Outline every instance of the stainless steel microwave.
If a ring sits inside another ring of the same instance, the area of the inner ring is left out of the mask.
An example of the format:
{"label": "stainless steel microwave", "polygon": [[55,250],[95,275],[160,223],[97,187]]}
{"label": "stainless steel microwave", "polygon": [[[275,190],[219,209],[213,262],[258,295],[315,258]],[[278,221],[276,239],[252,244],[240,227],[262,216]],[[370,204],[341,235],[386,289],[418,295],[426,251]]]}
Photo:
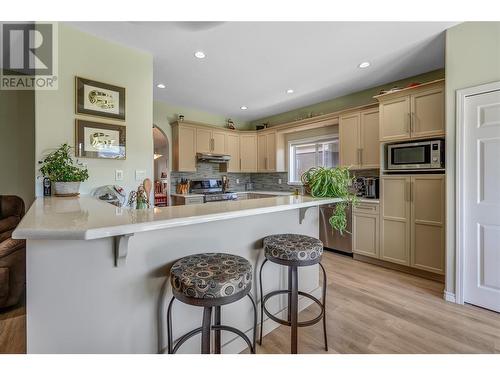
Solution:
{"label": "stainless steel microwave", "polygon": [[444,169],[444,140],[430,140],[428,141],[423,141],[407,143],[392,144],[387,146],[387,170],[410,170],[433,169]]}

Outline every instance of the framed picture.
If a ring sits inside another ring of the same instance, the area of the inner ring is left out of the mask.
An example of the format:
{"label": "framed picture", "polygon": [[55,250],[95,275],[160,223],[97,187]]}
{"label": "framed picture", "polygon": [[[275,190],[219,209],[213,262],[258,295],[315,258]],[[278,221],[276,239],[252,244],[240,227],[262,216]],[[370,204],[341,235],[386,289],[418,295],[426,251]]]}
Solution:
{"label": "framed picture", "polygon": [[92,158],[119,159],[126,159],[126,127],[122,125],[100,123],[76,119],[76,138],[75,152],[77,157]]}
{"label": "framed picture", "polygon": [[75,83],[76,91],[76,113],[81,114],[97,116],[122,120],[125,120],[125,88],[111,85],[79,77],[76,77]]}

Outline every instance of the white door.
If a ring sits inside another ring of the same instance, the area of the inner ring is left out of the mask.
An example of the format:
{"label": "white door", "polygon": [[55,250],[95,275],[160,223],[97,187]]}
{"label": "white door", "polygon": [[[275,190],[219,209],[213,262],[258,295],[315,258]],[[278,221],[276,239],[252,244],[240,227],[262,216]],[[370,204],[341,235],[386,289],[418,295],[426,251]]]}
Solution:
{"label": "white door", "polygon": [[460,159],[463,161],[462,176],[463,193],[461,195],[463,210],[461,214],[464,234],[463,240],[464,250],[464,302],[480,306],[500,312],[500,89],[492,91],[468,96],[464,98],[463,115],[463,154]]}

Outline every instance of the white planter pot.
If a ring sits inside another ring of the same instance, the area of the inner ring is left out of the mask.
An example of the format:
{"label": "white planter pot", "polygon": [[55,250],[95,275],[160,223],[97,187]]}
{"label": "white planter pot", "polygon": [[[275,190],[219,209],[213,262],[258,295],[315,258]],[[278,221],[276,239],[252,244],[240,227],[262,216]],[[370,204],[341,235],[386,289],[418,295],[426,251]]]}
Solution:
{"label": "white planter pot", "polygon": [[80,182],[54,182],[54,187],[55,195],[63,196],[78,195],[79,193]]}

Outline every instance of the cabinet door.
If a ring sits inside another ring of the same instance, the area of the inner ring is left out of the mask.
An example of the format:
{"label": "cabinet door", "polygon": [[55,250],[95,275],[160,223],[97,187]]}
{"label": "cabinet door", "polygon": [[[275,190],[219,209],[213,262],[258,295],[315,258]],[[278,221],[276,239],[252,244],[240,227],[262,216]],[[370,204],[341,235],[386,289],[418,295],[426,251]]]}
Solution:
{"label": "cabinet door", "polygon": [[196,152],[201,153],[207,153],[212,152],[212,140],[211,142],[212,135],[212,131],[207,129],[200,128],[196,128]]}
{"label": "cabinet door", "polygon": [[178,131],[177,145],[178,151],[178,155],[173,156],[178,159],[177,160],[178,171],[196,171],[196,129],[189,127],[179,126]]}
{"label": "cabinet door", "polygon": [[227,133],[224,132],[214,131],[212,133],[212,152],[218,154],[224,154],[227,152],[225,147],[227,134]]}
{"label": "cabinet door", "polygon": [[410,114],[410,99],[408,95],[403,97],[397,98],[381,102],[379,107],[380,115],[379,113],[380,129],[380,140],[383,141],[402,140],[410,138],[410,127],[411,123]]}
{"label": "cabinet door", "polygon": [[267,135],[265,134],[259,134],[257,137],[257,170],[260,171],[267,171]]}
{"label": "cabinet door", "polygon": [[228,172],[240,172],[240,136],[237,134],[227,134],[226,141],[226,152],[231,158],[228,164]]}
{"label": "cabinet door", "polygon": [[353,252],[362,255],[377,258],[379,258],[379,216],[376,215],[353,212]]}
{"label": "cabinet door", "polygon": [[340,164],[345,167],[360,168],[360,156],[359,133],[359,129],[360,117],[359,113],[345,115],[340,117],[339,124],[340,159]]}
{"label": "cabinet door", "polygon": [[414,94],[411,97],[412,137],[422,137],[444,135],[445,131],[444,88],[442,87]]}
{"label": "cabinet door", "polygon": [[409,265],[410,245],[410,212],[411,208],[410,201],[411,177],[407,176],[382,177],[381,190],[381,241],[380,258],[387,261],[405,265]]}
{"label": "cabinet door", "polygon": [[379,131],[379,113],[378,108],[360,112],[360,130],[361,166],[364,168],[380,168],[380,154]]}
{"label": "cabinet door", "polygon": [[444,175],[416,175],[411,177],[411,249],[410,266],[444,275],[445,259],[445,231],[444,227],[445,219],[445,180]]}
{"label": "cabinet door", "polygon": [[257,171],[257,135],[240,135],[240,168],[241,172],[253,172]]}
{"label": "cabinet door", "polygon": [[277,140],[276,133],[272,132],[274,133],[271,133],[267,134],[267,145],[266,143],[267,151],[267,170],[270,171],[276,171],[276,155],[277,157],[276,144]]}

